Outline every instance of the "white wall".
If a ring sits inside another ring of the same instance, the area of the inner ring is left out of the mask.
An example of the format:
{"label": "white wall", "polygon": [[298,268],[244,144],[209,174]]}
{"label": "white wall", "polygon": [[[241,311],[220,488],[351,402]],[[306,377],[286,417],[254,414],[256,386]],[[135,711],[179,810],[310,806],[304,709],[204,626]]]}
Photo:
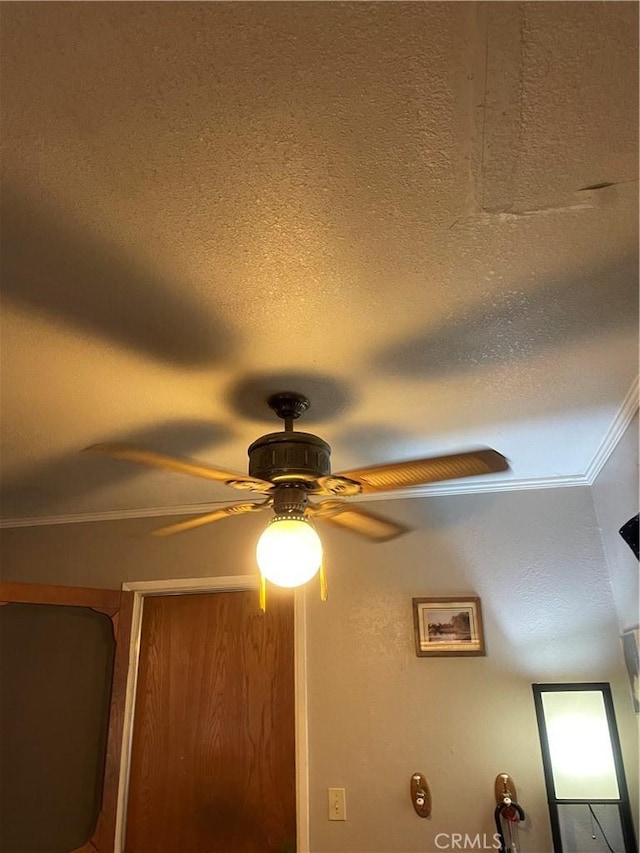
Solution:
{"label": "white wall", "polygon": [[[435,851],[436,833],[486,833],[491,844],[494,778],[503,771],[515,777],[521,804],[530,817],[521,833],[522,853],[544,853],[551,850],[547,805],[531,687],[533,681],[611,681],[633,801],[637,801],[637,734],[618,637],[618,621],[590,488],[563,489],[376,502],[370,508],[411,524],[415,531],[387,545],[369,545],[342,531],[325,528],[330,600],[321,604],[316,585],[307,589],[311,788],[311,833],[313,853],[405,853]],[[162,541],[148,536],[158,519],[4,530],[2,550],[4,579],[115,587],[127,580],[255,572],[253,549],[264,519],[247,516]],[[415,657],[411,601],[413,596],[474,593],[482,598],[488,654],[485,658],[430,659]],[[410,774],[424,771],[433,792],[433,818],[423,821],[414,814],[408,795]],[[343,823],[326,820],[326,788],[346,787],[348,820]]]}
{"label": "white wall", "polygon": [[[385,853],[393,851],[434,851],[437,833],[493,833],[493,780],[500,771],[514,776],[521,804],[530,817],[521,833],[522,850],[537,853],[551,850],[546,799],[531,684],[537,681],[611,681],[626,751],[627,773],[635,803],[637,796],[636,730],[618,638],[616,615],[589,489],[573,488],[488,495],[473,495],[375,504],[375,508],[415,525],[415,532],[388,546],[361,546],[342,533],[329,543],[330,601],[322,605],[311,590],[309,596],[310,723],[312,812],[311,825],[314,851]],[[482,598],[488,654],[485,658],[431,659],[414,656],[411,597],[476,593]],[[410,774],[424,771],[433,792],[433,816],[421,821],[413,812],[408,795]],[[349,819],[345,824],[326,821],[325,789],[330,785],[347,788]]]}
{"label": "white wall", "polygon": [[634,419],[599,474],[592,489],[595,508],[601,531],[602,542],[607,563],[621,632],[639,626],[639,567],[638,560],[619,534],[620,527],[634,515],[638,513],[639,505],[638,438],[638,414]]}

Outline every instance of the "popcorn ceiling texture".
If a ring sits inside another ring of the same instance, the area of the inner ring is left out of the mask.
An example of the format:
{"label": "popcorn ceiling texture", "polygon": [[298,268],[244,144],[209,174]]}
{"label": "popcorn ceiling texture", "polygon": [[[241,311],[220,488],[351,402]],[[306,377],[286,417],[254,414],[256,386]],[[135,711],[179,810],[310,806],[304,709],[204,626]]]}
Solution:
{"label": "popcorn ceiling texture", "polygon": [[330,381],[345,403],[336,417],[325,417],[322,401],[308,413],[310,430],[317,416],[338,468],[489,443],[510,457],[516,479],[584,474],[637,371],[637,6],[629,3],[282,3],[4,4],[2,41],[3,189],[3,516],[21,517],[176,505],[226,499],[224,488],[154,472],[134,472],[77,456],[82,447],[99,440],[132,439],[241,470],[257,425],[233,406],[237,388],[256,375],[272,379],[297,371],[302,392],[320,379]]}

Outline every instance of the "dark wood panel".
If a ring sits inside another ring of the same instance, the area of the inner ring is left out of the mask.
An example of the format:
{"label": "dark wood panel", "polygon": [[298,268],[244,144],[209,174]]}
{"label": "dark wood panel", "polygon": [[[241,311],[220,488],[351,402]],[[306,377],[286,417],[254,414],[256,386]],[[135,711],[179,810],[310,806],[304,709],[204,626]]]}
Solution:
{"label": "dark wood panel", "polygon": [[10,603],[0,608],[0,848],[7,853],[64,853],[84,843],[92,833],[100,809],[114,652],[113,625],[107,616],[84,607],[38,604]]}
{"label": "dark wood panel", "polygon": [[256,591],[155,597],[145,599],[132,752],[125,853],[284,853],[295,849],[295,756],[293,614],[293,597],[271,595],[266,615],[258,611]]}
{"label": "dark wood panel", "polygon": [[[110,690],[106,760],[104,754],[104,740],[93,755],[98,767],[104,766],[104,778],[97,769],[95,779],[90,785],[74,767],[72,780],[67,781],[63,764],[56,765],[52,776],[56,790],[67,791],[67,802],[81,808],[88,790],[96,790],[94,806],[100,801],[100,810],[92,837],[76,849],[78,853],[96,853],[113,850],[128,668],[133,599],[133,593],[119,590],[18,583],[0,583],[0,604],[19,604],[53,605],[60,608],[85,608],[105,614],[110,618],[115,645],[112,679],[107,678],[105,683]],[[90,719],[85,706],[94,707],[96,696],[69,692],[66,696],[68,711],[64,717],[68,724],[66,734],[54,733],[51,746],[55,748],[66,747],[66,754],[73,755],[76,750],[75,738],[84,739],[83,730],[73,722],[80,712],[83,724],[89,725]],[[25,818],[26,832],[18,831],[18,835],[32,845],[32,825],[43,829],[46,853],[52,853],[65,820],[55,817],[55,832],[45,823],[46,813],[39,810],[35,820]],[[33,672],[25,673],[30,683],[35,684],[34,676],[44,668],[47,673],[47,690],[56,689],[55,675],[46,658],[53,653],[60,662],[61,643],[59,634],[53,634],[50,641],[39,644],[43,651]],[[13,725],[10,713],[2,716],[2,726],[9,743],[19,744],[20,730]],[[10,822],[5,821],[0,837],[4,837],[12,824],[15,833],[16,816],[24,813],[24,801],[13,813]],[[74,654],[83,649],[84,642],[73,643],[73,654],[64,657],[65,669],[73,668]],[[66,838],[86,837],[89,823],[84,817],[78,820],[83,832],[67,832]],[[46,695],[37,702],[41,720],[48,725]],[[16,652],[8,641],[0,650],[5,656],[1,670]],[[33,746],[39,728],[35,727],[33,735],[29,735],[29,749]],[[39,619],[49,611],[36,608],[32,613]],[[74,798],[72,791],[79,784],[82,797]],[[25,801],[34,800],[30,789],[24,795]],[[19,795],[16,786],[11,786],[11,797]],[[28,750],[21,754],[22,765],[28,758]],[[2,769],[4,779],[9,778],[6,764]],[[68,839],[63,842],[64,853],[68,853]],[[3,808],[9,808],[8,801],[0,803]],[[7,689],[6,698],[16,695]],[[21,725],[28,716],[21,713]],[[39,778],[36,785],[47,784]],[[65,620],[74,618],[70,611]],[[4,615],[0,621],[7,624]],[[29,845],[29,853],[35,852]]]}

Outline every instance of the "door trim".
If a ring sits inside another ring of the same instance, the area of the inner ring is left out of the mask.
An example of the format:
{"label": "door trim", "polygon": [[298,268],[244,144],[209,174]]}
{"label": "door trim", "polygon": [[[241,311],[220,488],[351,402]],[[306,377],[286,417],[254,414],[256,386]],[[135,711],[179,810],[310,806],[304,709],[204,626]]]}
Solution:
{"label": "door trim", "polygon": [[[259,589],[259,578],[254,575],[132,582],[123,582],[122,589],[133,593],[133,608],[129,657],[129,664],[124,711],[124,720],[116,818],[114,853],[124,853],[125,831],[135,702],[144,600],[147,596],[187,594]],[[306,612],[304,587],[295,590],[294,611],[295,626],[294,634],[296,780],[297,853],[309,853],[309,806],[308,727],[306,650]]]}

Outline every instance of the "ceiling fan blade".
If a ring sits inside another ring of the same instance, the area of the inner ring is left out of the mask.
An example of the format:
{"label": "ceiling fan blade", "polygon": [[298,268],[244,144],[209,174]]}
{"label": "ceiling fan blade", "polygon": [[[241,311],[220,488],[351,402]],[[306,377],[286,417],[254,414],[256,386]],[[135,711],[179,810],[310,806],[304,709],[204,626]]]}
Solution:
{"label": "ceiling fan blade", "polygon": [[125,444],[119,443],[103,443],[86,447],[86,451],[98,453],[112,457],[163,469],[225,483],[240,488],[253,489],[257,491],[266,491],[272,489],[272,484],[262,480],[245,475],[214,468],[205,464],[175,457]]}
{"label": "ceiling fan blade", "polygon": [[507,460],[494,449],[481,449],[464,453],[412,460],[382,465],[345,472],[340,472],[336,477],[343,477],[361,484],[361,491],[365,493],[389,491],[446,480],[481,475],[508,470],[509,466]]}
{"label": "ceiling fan blade", "polygon": [[272,505],[272,501],[268,500],[261,502],[230,505],[210,512],[192,517],[184,521],[173,524],[154,530],[151,534],[162,537],[173,535],[177,533],[183,532],[235,515],[239,515],[264,509]]}
{"label": "ceiling fan blade", "polygon": [[387,541],[409,531],[410,528],[385,518],[356,507],[347,505],[337,500],[327,500],[307,507],[307,514],[316,519],[329,522],[336,525],[375,541],[382,542]]}

